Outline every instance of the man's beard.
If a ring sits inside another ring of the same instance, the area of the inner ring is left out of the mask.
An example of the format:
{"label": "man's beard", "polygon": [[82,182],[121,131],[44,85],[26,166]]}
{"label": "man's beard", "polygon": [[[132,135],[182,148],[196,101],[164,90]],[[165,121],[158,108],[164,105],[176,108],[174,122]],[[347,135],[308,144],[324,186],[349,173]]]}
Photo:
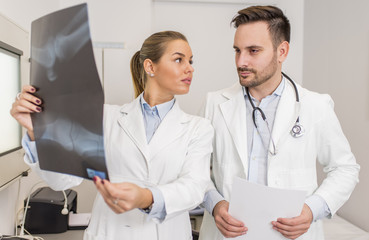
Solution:
{"label": "man's beard", "polygon": [[[266,68],[263,69],[260,73],[256,70],[252,68],[246,68],[238,67],[237,69],[239,77],[240,84],[245,87],[251,88],[256,87],[266,82],[273,77],[277,70],[277,63],[276,58],[277,60],[277,56],[275,53],[272,59]],[[242,72],[243,71],[247,71],[252,73],[252,75],[245,78],[241,76],[240,72]]]}

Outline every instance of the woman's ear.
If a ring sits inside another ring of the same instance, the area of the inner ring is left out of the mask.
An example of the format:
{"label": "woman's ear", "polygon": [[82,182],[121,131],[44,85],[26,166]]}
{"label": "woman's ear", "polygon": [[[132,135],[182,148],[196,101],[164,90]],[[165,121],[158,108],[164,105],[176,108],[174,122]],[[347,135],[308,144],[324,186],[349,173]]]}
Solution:
{"label": "woman's ear", "polygon": [[145,71],[149,76],[153,77],[154,75],[154,66],[153,62],[149,59],[145,59],[143,63],[143,66]]}
{"label": "woman's ear", "polygon": [[287,41],[283,41],[279,46],[277,50],[278,56],[278,60],[281,64],[287,57],[289,52],[289,43]]}

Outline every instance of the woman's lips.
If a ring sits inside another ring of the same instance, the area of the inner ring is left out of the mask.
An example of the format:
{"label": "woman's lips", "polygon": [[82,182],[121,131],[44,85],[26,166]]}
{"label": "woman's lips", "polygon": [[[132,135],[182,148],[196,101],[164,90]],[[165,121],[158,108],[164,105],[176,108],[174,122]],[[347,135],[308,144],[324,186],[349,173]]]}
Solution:
{"label": "woman's lips", "polygon": [[182,81],[183,82],[190,85],[192,80],[192,78],[186,78],[180,81]]}

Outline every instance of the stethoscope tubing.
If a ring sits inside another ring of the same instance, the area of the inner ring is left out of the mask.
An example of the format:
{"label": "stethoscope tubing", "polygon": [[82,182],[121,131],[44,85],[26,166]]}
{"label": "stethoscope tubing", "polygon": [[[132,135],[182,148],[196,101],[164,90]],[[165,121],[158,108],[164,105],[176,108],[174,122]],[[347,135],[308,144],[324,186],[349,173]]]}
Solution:
{"label": "stethoscope tubing", "polygon": [[[261,108],[255,106],[251,98],[248,87],[245,87],[248,98],[249,101],[253,109],[252,116],[253,122],[256,128],[257,128],[256,119],[256,112],[258,111],[261,115],[262,119],[268,124],[267,122],[265,113],[263,112]],[[294,125],[291,130],[291,135],[296,138],[301,136],[304,134],[304,130],[302,126],[299,122],[299,115],[296,120]],[[298,105],[300,101],[299,98],[299,93],[296,85],[292,79],[286,74],[282,72],[282,75],[293,85],[295,93],[296,101]]]}

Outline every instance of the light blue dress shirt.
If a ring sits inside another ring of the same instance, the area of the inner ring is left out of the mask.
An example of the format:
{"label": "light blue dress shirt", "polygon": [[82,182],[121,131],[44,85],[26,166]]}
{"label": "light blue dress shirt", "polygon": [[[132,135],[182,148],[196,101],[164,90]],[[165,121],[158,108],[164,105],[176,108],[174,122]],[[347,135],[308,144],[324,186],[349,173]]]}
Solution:
{"label": "light blue dress shirt", "polygon": [[143,96],[143,92],[140,96],[140,100],[142,112],[145,126],[147,141],[149,144],[155,132],[166,115],[172,108],[175,102],[175,101],[174,97],[173,99],[169,101],[152,107],[144,100]]}
{"label": "light blue dress shirt", "polygon": [[271,133],[273,129],[274,121],[277,107],[285,85],[285,80],[283,79],[275,91],[270,95],[263,98],[260,103],[254,98],[250,94],[253,104],[261,109],[264,113],[266,117],[266,121],[264,121],[259,111],[256,111],[255,116],[255,120],[257,127],[256,129],[252,119],[253,109],[247,96],[245,88],[243,88],[244,96],[245,98],[247,115],[246,116],[247,126],[248,160],[249,158],[248,179],[250,182],[267,185],[267,171],[268,161],[267,163],[269,145],[271,141]]}
{"label": "light blue dress shirt", "polygon": [[[255,127],[252,118],[253,109],[248,99],[245,88],[243,88],[244,97],[245,97],[247,115],[246,116],[247,131],[249,168],[248,169],[248,179],[250,182],[267,185],[267,170],[268,163],[267,161],[269,145],[271,142],[271,137],[270,133],[272,133],[275,116],[279,101],[285,87],[286,81],[284,77],[283,77],[281,82],[275,91],[270,95],[264,98],[259,102],[250,95],[255,106],[261,108],[265,115],[270,129],[268,129],[267,125],[260,115],[260,112],[257,112],[255,121],[258,128]],[[313,220],[315,221],[331,214],[328,206],[324,199],[317,195],[312,195],[305,200],[305,202],[310,208],[313,214]],[[215,189],[206,193],[203,204],[209,213],[212,213],[215,206],[218,202],[225,199]]]}
{"label": "light blue dress shirt", "polygon": [[[147,103],[143,97],[144,93],[140,94],[140,102],[143,116],[144,120],[147,142],[149,144],[157,129],[162,121],[166,115],[172,108],[175,102],[174,98],[169,101],[152,107]],[[158,188],[152,187],[147,188],[152,192],[154,202],[151,210],[149,214],[150,218],[156,218],[162,220],[165,218],[166,214],[165,204],[163,194]]]}
{"label": "light blue dress shirt", "polygon": [[[174,98],[167,102],[152,107],[144,100],[143,96],[143,92],[139,97],[144,121],[147,140],[148,145],[155,133],[155,132],[166,115],[172,108],[175,102]],[[148,214],[150,218],[156,218],[160,220],[164,220],[166,213],[164,198],[162,193],[159,189],[154,187],[150,187],[149,189],[152,193],[154,202],[151,210]],[[27,134],[25,134],[22,139],[22,145],[32,164],[38,162],[38,157],[35,142],[31,140]]]}

